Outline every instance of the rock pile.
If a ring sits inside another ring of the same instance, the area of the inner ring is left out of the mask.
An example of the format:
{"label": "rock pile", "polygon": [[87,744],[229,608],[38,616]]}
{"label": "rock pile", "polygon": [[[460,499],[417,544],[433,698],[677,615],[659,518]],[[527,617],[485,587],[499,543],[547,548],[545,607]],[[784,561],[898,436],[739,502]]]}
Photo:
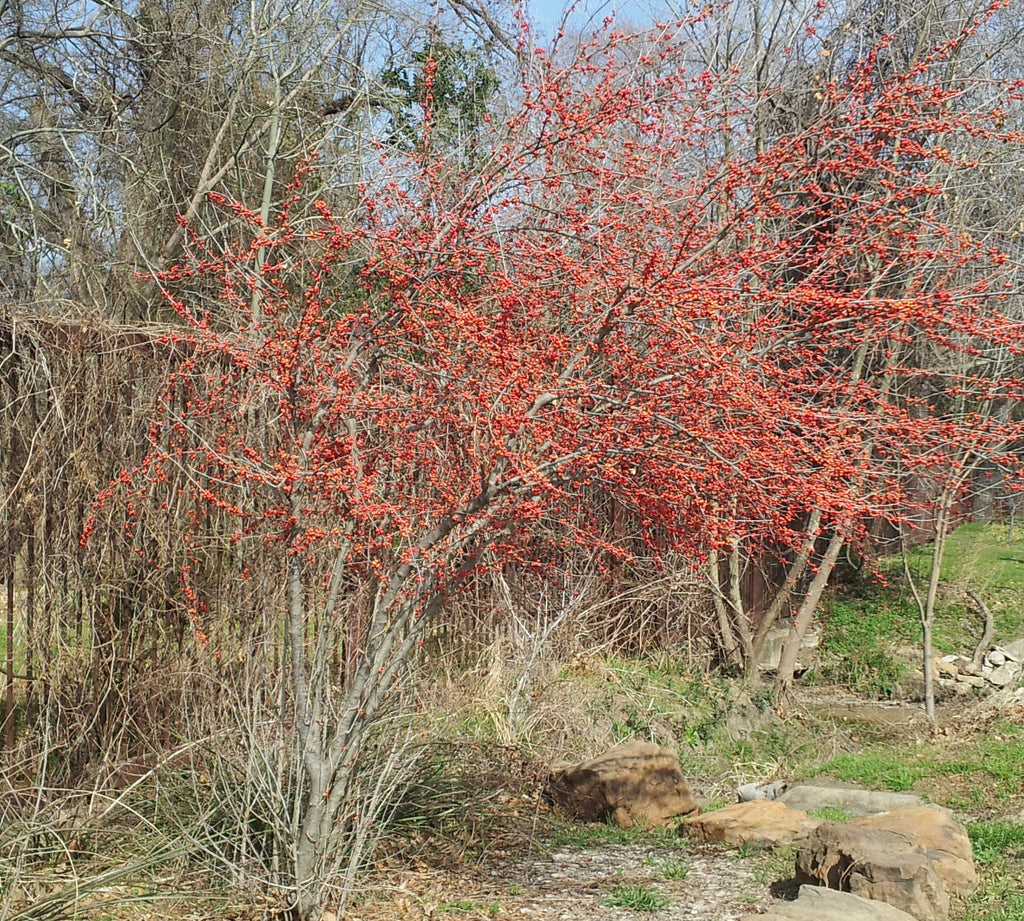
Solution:
{"label": "rock pile", "polygon": [[[799,897],[792,903],[773,905],[768,914],[757,917],[771,921],[830,921],[834,918],[869,921],[948,921],[951,898],[963,899],[977,887],[978,880],[967,830],[945,811],[925,805],[914,795],[855,789],[789,785],[783,782],[745,785],[739,793],[740,802],[702,815],[682,776],[676,753],[650,744],[635,742],[621,745],[593,759],[551,772],[547,797],[568,814],[585,821],[615,820],[620,825],[642,824],[649,828],[684,815],[678,831],[701,841],[769,848],[796,846],[795,879],[801,886]],[[846,823],[815,819],[803,809],[819,809],[826,805],[860,815]],[[990,666],[994,669],[1021,661],[1016,657]],[[836,891],[827,895],[812,887]]]}
{"label": "rock pile", "polygon": [[987,689],[1016,688],[1014,696],[1024,701],[1024,687],[1018,687],[1024,668],[1024,648],[1017,648],[1024,645],[1020,640],[1006,647],[992,647],[979,664],[955,653],[933,660],[933,668],[938,686],[947,688],[958,694],[980,693]]}
{"label": "rock pile", "polygon": [[[979,884],[966,829],[941,810],[922,805],[906,805],[854,819],[847,823],[816,820],[778,800],[758,799],[739,803],[682,821],[680,831],[702,841],[770,848],[785,845],[796,845],[795,880],[804,886],[795,904],[773,907],[765,917],[772,921],[821,921],[830,917],[874,919],[914,918],[918,921],[948,921],[951,897],[966,898]],[[862,901],[821,896],[806,886],[817,886],[858,897]],[[874,791],[862,791],[861,804],[870,804]],[[819,797],[821,788],[808,788],[810,801]]]}

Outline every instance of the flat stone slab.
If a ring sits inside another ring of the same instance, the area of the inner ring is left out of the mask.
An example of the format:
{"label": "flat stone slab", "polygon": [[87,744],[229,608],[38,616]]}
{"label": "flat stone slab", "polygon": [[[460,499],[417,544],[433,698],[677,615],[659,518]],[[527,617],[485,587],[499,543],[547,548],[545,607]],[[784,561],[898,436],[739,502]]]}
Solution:
{"label": "flat stone slab", "polygon": [[771,848],[791,844],[804,838],[820,824],[820,820],[810,819],[805,812],[790,808],[777,800],[759,799],[753,801],[737,803],[719,810],[684,819],[680,825],[680,831],[698,840],[735,846],[746,844],[759,848]]}
{"label": "flat stone slab", "polygon": [[872,790],[857,788],[800,785],[790,787],[778,799],[791,808],[807,812],[824,808],[838,809],[852,816],[869,815],[904,807],[919,807],[927,805],[921,797],[915,794]]}
{"label": "flat stone slab", "polygon": [[750,914],[742,916],[740,921],[915,921],[913,916],[886,903],[862,898],[853,894],[815,886],[804,885],[799,888],[799,895],[796,901],[775,903],[765,914]]}

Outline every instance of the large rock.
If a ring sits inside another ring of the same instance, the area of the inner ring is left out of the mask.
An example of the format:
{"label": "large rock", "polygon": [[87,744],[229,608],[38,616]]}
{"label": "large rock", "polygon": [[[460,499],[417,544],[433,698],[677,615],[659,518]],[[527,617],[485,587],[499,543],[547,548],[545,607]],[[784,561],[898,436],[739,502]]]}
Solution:
{"label": "large rock", "polygon": [[761,799],[731,805],[720,810],[684,819],[679,830],[698,840],[735,846],[746,844],[762,849],[791,844],[806,837],[820,822],[809,818],[805,812],[789,808],[776,800]]}
{"label": "large rock", "polygon": [[885,902],[910,914],[921,921],[947,921],[950,905],[943,883],[925,849],[901,833],[824,821],[809,837],[807,842],[798,852],[796,860],[796,878],[799,883],[810,883]]}
{"label": "large rock", "polygon": [[740,921],[914,921],[913,916],[885,903],[867,899],[845,892],[814,886],[800,886],[798,898],[794,901],[774,903],[765,914],[741,916]]}
{"label": "large rock", "polygon": [[910,842],[924,848],[948,894],[964,898],[978,887],[978,878],[974,863],[971,844],[965,827],[946,814],[930,807],[905,807],[876,815],[863,817],[851,823],[863,828],[883,830],[900,835]]}
{"label": "large rock", "polygon": [[594,759],[554,771],[549,778],[547,793],[552,802],[574,818],[590,822],[612,819],[621,826],[630,827],[641,824],[648,828],[666,823],[673,818],[694,812],[698,806],[682,776],[677,755],[672,750],[641,742],[630,742],[616,747]]}

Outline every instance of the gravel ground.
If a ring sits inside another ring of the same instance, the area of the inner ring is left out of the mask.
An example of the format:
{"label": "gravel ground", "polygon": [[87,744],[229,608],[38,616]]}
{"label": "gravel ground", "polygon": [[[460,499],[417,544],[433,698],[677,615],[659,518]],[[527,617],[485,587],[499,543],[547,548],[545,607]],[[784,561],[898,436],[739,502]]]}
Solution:
{"label": "gravel ground", "polygon": [[[683,851],[639,845],[607,845],[584,849],[569,847],[557,848],[549,855],[520,861],[500,860],[485,868],[444,873],[425,869],[406,871],[389,884],[373,890],[344,916],[347,921],[381,921],[391,918],[520,918],[532,921],[624,921],[644,916],[657,921],[733,921],[773,900],[770,886],[780,874],[785,877],[785,858],[757,854],[741,856],[724,848],[692,846]],[[643,912],[610,904],[616,894],[638,889],[657,894],[667,904],[655,910]]]}

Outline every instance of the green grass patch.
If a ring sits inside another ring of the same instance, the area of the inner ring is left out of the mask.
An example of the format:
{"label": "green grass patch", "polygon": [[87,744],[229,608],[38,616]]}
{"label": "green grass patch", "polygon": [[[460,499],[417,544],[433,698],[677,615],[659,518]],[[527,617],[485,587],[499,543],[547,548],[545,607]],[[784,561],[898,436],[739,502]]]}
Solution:
{"label": "green grass patch", "polygon": [[1001,739],[987,738],[982,741],[979,747],[980,752],[979,765],[981,769],[991,774],[1002,783],[1020,792],[1024,792],[1024,774],[1021,770],[1021,766],[1024,762],[1024,727],[1013,724],[1004,723],[995,728]]}
{"label": "green grass patch", "polygon": [[[911,751],[900,741],[866,745],[862,751],[840,755],[824,762],[790,763],[792,776],[812,777],[819,772],[870,788],[897,791],[915,790],[938,804],[977,815],[1007,814],[1021,809],[1024,804],[1024,773],[1019,766],[1024,763],[1024,727],[1007,721],[992,724],[985,733],[970,740],[939,741],[915,745]],[[816,817],[843,822],[847,817],[830,815],[826,809],[813,812]]]}
{"label": "green grass patch", "polygon": [[1021,769],[1024,759],[1024,739],[1017,739],[998,741],[987,739],[980,741],[974,752],[950,761],[940,761],[936,766],[937,771],[945,774],[967,776],[978,773],[986,773],[999,782],[1003,791],[1008,794],[1024,793],[1024,774]]}
{"label": "green grass patch", "polygon": [[[831,600],[823,606],[821,617],[823,628],[820,663],[806,675],[804,681],[844,686],[855,692],[884,699],[896,696],[907,676],[907,666],[894,655],[897,648],[920,644],[919,608],[906,581],[901,554],[879,558],[874,564],[888,584],[869,578],[868,570],[846,571]],[[936,652],[972,653],[983,631],[983,616],[965,592],[969,587],[982,595],[994,615],[996,643],[1024,636],[1024,607],[1019,603],[1024,591],[1024,528],[992,524],[963,524],[948,537],[944,555],[933,640]],[[925,592],[932,565],[933,544],[923,544],[908,551],[908,566],[920,593]]]}
{"label": "green grass patch", "polygon": [[899,792],[912,789],[916,782],[929,773],[927,765],[919,758],[907,759],[906,753],[883,749],[876,749],[853,754],[839,756],[822,765],[820,770],[841,780]]}
{"label": "green grass patch", "polygon": [[818,683],[836,684],[861,694],[888,700],[896,695],[906,670],[905,664],[894,656],[895,647],[911,642],[915,635],[917,616],[898,598],[872,597],[874,598],[833,599],[823,617],[824,632],[820,648],[821,661],[809,678]]}
{"label": "green grass patch", "polygon": [[933,795],[936,790],[948,806],[966,811],[1005,813],[1020,808],[1024,792],[1024,774],[1019,766],[1024,763],[1024,727],[1004,721],[992,726],[984,736],[975,739],[969,748],[958,746],[953,757],[934,750],[921,751],[919,767],[926,772],[927,781],[921,784],[921,789]]}
{"label": "green grass patch", "polygon": [[[1024,593],[1024,527],[1016,526],[1011,534],[1006,525],[998,524],[968,523],[960,526],[948,537],[943,557],[942,579],[970,579],[976,588],[998,594],[1009,592]],[[910,567],[915,576],[927,578],[930,569],[933,547],[929,544],[913,548],[909,554]]]}
{"label": "green grass patch", "polygon": [[1024,895],[1019,894],[1014,896],[1010,896],[1008,901],[998,908],[984,916],[985,921],[1024,921]]}
{"label": "green grass patch", "polygon": [[1014,823],[992,822],[968,823],[967,829],[972,845],[975,860],[980,864],[990,864],[1005,856],[1020,859],[1024,858],[1024,825]]}
{"label": "green grass patch", "polygon": [[663,880],[669,880],[679,882],[685,881],[690,871],[689,866],[681,860],[677,859],[656,859],[652,858],[648,860],[648,865],[652,866],[657,876]]}
{"label": "green grass patch", "polygon": [[621,908],[641,912],[653,912],[669,906],[672,902],[656,890],[641,884],[624,884],[616,887],[612,894],[605,899],[602,904],[608,907]]}
{"label": "green grass patch", "polygon": [[1024,921],[1024,863],[1018,860],[1002,858],[991,864],[983,864],[979,866],[981,881],[979,888],[967,900],[962,921]]}
{"label": "green grass patch", "polygon": [[853,816],[845,811],[839,808],[827,806],[808,811],[808,815],[814,818],[840,823],[848,822]]}
{"label": "green grass patch", "polygon": [[[997,642],[1015,639],[1024,634],[1024,613],[1019,602],[1024,589],[1024,528],[1017,525],[1011,531],[1007,525],[971,523],[958,527],[948,538],[942,563],[940,604],[936,620],[934,641],[937,650],[945,652],[972,651],[983,629],[983,615],[965,595],[966,588],[972,588],[984,597],[994,616]],[[909,569],[921,587],[928,581],[932,563],[932,544],[914,547],[908,554]],[[901,558],[898,556],[882,561],[882,568],[889,573],[895,587],[899,587],[903,598],[913,607],[913,601],[904,585]]]}

